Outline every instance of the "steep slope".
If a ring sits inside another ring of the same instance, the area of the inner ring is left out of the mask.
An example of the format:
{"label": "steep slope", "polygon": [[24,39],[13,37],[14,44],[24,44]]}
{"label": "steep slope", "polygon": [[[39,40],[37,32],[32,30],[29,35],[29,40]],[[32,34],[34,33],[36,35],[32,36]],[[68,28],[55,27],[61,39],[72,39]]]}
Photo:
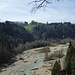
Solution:
{"label": "steep slope", "polygon": [[27,31],[23,28],[19,26],[15,25],[17,24],[11,23],[8,21],[4,22],[6,23],[0,23],[0,57],[1,61],[0,59],[0,64],[3,63],[8,62],[8,59],[9,61],[11,57],[15,54],[14,47],[17,47],[20,43],[24,43],[28,42],[33,41],[33,37],[31,33]]}
{"label": "steep slope", "polygon": [[51,23],[53,24],[50,24],[46,25],[48,24],[44,25],[40,25],[34,28],[32,33],[33,33],[35,39],[41,39],[45,40],[50,39],[59,39],[70,38],[74,38],[75,34],[75,25],[70,23]]}

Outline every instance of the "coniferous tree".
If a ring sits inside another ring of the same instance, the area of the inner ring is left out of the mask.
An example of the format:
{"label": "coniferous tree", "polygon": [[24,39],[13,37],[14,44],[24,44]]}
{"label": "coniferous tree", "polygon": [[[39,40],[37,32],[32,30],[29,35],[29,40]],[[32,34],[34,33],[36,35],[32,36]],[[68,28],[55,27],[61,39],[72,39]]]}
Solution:
{"label": "coniferous tree", "polygon": [[74,75],[75,74],[74,70],[75,72],[75,48],[73,47],[71,42],[70,42],[67,52],[66,59],[65,57],[65,62],[64,66],[67,72],[67,75]]}
{"label": "coniferous tree", "polygon": [[61,69],[61,66],[59,62],[57,61],[56,61],[52,69],[52,75],[57,75]]}

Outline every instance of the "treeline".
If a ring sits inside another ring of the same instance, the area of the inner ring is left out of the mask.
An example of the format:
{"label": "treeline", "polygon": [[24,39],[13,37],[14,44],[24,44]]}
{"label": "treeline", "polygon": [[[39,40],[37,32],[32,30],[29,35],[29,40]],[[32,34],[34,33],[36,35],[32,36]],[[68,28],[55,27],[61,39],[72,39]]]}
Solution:
{"label": "treeline", "polygon": [[34,37],[35,40],[43,39],[44,40],[53,40],[51,39],[55,40],[53,39],[58,40],[59,40],[67,38],[72,38],[72,40],[75,36],[75,24],[71,24],[70,22],[66,22],[64,23],[53,23],[47,24],[39,25],[33,28],[32,33]]}
{"label": "treeline", "polygon": [[[29,23],[25,21],[25,22],[19,22],[17,21],[17,22],[10,22],[11,24],[16,24],[17,26],[22,27],[29,25],[29,26],[32,27],[32,31],[29,31],[27,30],[28,32],[30,32],[32,35],[34,40],[57,40],[59,41],[66,38],[70,38],[70,39],[73,39],[75,37],[75,24],[73,24],[69,22],[64,22],[64,23],[61,22],[61,23],[49,23],[47,22],[47,23],[40,23],[40,22],[37,22],[33,20],[33,21],[32,21]],[[34,27],[32,27],[33,25],[36,25]],[[30,26],[31,25],[31,26]]]}

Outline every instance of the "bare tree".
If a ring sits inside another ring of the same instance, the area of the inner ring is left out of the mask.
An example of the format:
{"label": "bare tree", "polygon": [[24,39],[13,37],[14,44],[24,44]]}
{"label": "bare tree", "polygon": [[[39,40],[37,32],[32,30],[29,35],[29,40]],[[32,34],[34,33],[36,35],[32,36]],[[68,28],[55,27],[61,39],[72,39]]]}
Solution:
{"label": "bare tree", "polygon": [[[55,0],[34,0],[35,1],[30,2],[29,5],[32,4],[34,5],[32,9],[32,11],[37,11],[35,10],[39,9],[43,7],[47,7],[48,4],[52,4],[52,2],[50,2]],[[56,1],[60,1],[58,0],[56,0]]]}

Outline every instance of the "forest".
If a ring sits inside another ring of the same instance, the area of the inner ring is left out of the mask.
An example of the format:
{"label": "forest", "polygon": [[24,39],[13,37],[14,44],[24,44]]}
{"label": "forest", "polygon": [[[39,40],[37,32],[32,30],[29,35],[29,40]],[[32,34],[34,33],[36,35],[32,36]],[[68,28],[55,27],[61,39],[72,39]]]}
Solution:
{"label": "forest", "polygon": [[[13,22],[7,21],[5,22],[0,22],[0,60],[1,58],[0,63],[0,65],[4,63],[13,62],[10,60],[12,60],[11,58],[15,56],[17,54],[29,49],[40,47],[46,46],[50,46],[52,42],[53,43],[54,42],[58,43],[60,42],[61,44],[61,40],[69,38],[69,39],[71,39],[67,41],[69,41],[72,39],[74,39],[75,35],[74,37],[75,33],[75,24],[69,23],[71,22],[57,23],[50,23],[46,22],[48,23],[43,23],[32,21],[30,22],[32,23],[24,22]],[[29,26],[32,27],[31,30],[26,29],[25,26]]]}

